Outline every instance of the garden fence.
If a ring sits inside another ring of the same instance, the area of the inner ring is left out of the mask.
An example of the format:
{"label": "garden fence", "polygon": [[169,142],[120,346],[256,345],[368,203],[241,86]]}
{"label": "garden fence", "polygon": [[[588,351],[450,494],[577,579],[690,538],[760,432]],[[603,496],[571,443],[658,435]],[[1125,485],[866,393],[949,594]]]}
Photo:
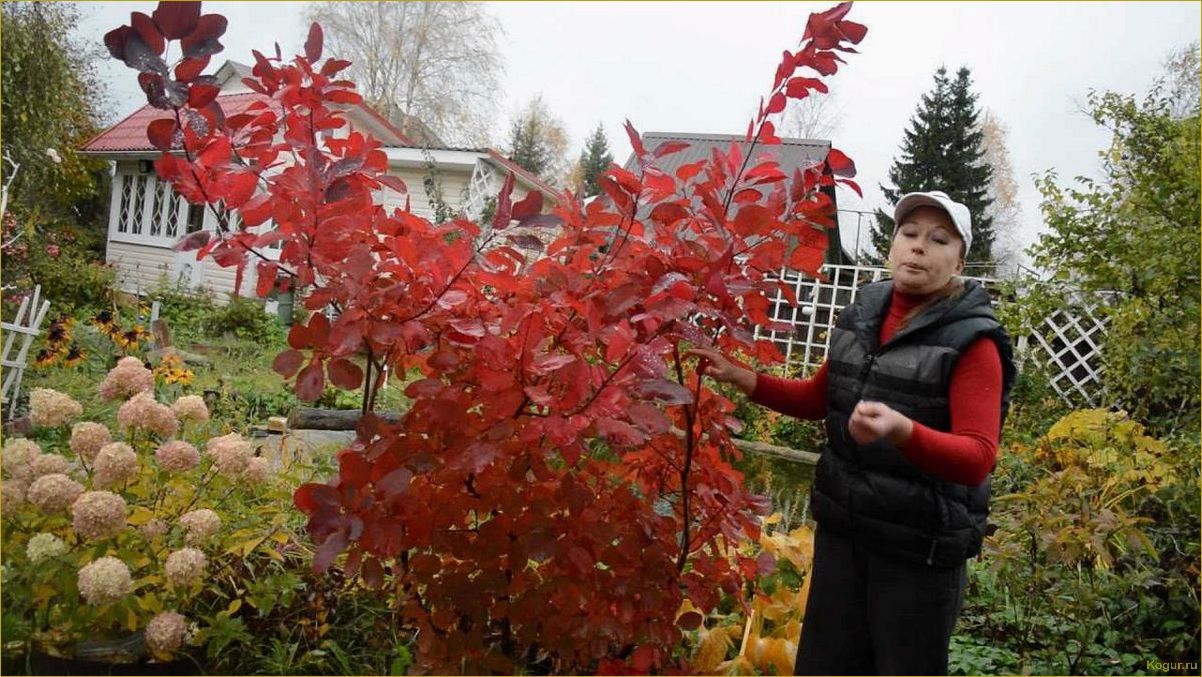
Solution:
{"label": "garden fence", "polygon": [[[774,341],[785,357],[789,373],[812,374],[825,360],[830,344],[830,335],[840,310],[854,301],[861,285],[890,277],[888,270],[881,267],[827,264],[822,269],[824,280],[793,271],[784,271],[777,277],[791,287],[798,303],[792,305],[779,290],[771,300],[770,317],[775,321],[791,325],[791,330],[775,331],[756,326],[754,336]],[[1067,294],[1063,305],[1051,313],[1027,336],[1015,337],[1016,359],[1023,361],[1034,359],[1044,366],[1052,389],[1070,406],[1103,406],[1101,351],[1104,344],[1105,317],[1100,311],[1104,298]],[[979,281],[989,289],[997,292],[999,281],[993,278],[968,277]],[[1013,301],[1002,298],[996,301],[1002,304]]]}
{"label": "garden fence", "polygon": [[29,349],[34,339],[40,332],[40,327],[49,310],[50,301],[41,299],[39,285],[31,296],[27,296],[23,299],[13,322],[1,322],[0,327],[4,335],[3,350],[0,364],[3,368],[2,395],[0,395],[0,408],[8,404],[8,419],[14,415],[24,370],[27,362]]}

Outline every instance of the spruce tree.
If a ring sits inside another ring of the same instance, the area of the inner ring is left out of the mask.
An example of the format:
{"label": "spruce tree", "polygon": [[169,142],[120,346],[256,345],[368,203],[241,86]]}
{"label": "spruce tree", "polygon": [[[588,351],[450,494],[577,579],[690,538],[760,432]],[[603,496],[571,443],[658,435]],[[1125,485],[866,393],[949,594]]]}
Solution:
{"label": "spruce tree", "polygon": [[599,175],[607,169],[613,162],[613,156],[609,151],[607,139],[602,125],[600,123],[587,141],[579,160],[579,173],[583,195],[587,197],[599,194],[600,190],[597,180]]}
{"label": "spruce tree", "polygon": [[551,154],[542,138],[544,133],[542,121],[534,116],[527,116],[514,121],[511,125],[509,146],[510,150],[509,159],[533,174],[540,175],[548,169],[552,161]]}
{"label": "spruce tree", "polygon": [[[868,255],[870,262],[881,263],[887,259],[893,232],[892,206],[907,192],[941,190],[968,207],[973,221],[973,243],[966,257],[968,263],[989,264],[994,236],[992,220],[985,212],[991,201],[988,192],[993,169],[983,159],[982,134],[978,128],[977,95],[971,91],[970,70],[961,67],[953,80],[948,77],[946,68],[942,67],[936,72],[934,88],[923,96],[905,136],[901,151],[889,171],[890,186],[880,185],[888,204],[888,211],[878,209],[871,235],[872,250]],[[973,266],[972,274],[983,274],[981,267]]]}

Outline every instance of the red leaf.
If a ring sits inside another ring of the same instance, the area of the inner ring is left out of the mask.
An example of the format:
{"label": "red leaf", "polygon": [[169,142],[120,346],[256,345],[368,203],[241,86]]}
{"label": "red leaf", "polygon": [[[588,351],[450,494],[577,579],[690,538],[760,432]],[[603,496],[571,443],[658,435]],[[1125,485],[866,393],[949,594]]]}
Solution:
{"label": "red leaf", "polygon": [[669,226],[679,220],[690,217],[688,210],[678,203],[674,202],[664,202],[655,206],[649,214],[649,218],[665,226]]}
{"label": "red leaf", "polygon": [[163,36],[170,40],[177,40],[187,36],[195,30],[200,16],[201,2],[197,1],[182,1],[180,2],[160,2],[152,14],[152,18],[162,32]]}
{"label": "red leaf", "polygon": [[765,113],[770,114],[768,115],[778,113],[784,110],[787,102],[787,98],[783,92],[777,92],[772,95]]}
{"label": "red leaf", "polygon": [[648,168],[644,175],[644,186],[651,190],[651,201],[658,201],[672,197],[675,191],[675,182],[670,176],[652,168]]}
{"label": "red leaf", "polygon": [[623,190],[633,196],[637,196],[642,189],[642,185],[637,176],[621,167],[614,165],[604,174],[613,177],[618,185]]}
{"label": "red leaf", "polygon": [[236,209],[246,204],[254,193],[258,186],[258,176],[250,169],[240,169],[223,174],[216,184],[220,195],[224,201],[227,208]]}
{"label": "red leaf", "polygon": [[125,55],[125,46],[128,39],[134,32],[131,27],[123,25],[106,33],[103,39],[104,43],[108,49],[111,56],[116,59],[124,61]]}
{"label": "red leaf", "polygon": [[150,121],[146,131],[148,139],[155,148],[163,151],[167,151],[171,149],[176,132],[178,128],[174,119],[166,118]]}
{"label": "red leaf", "polygon": [[327,348],[330,330],[330,322],[326,315],[320,312],[312,315],[308,322],[308,326],[309,336],[313,346],[319,348]]}
{"label": "red leaf", "polygon": [[350,66],[352,62],[345,60],[330,58],[323,65],[320,72],[322,76],[330,77]]}
{"label": "red leaf", "polygon": [[863,197],[863,194],[861,189],[857,183],[849,179],[840,179],[836,181],[849,187],[856,192],[858,196]]}
{"label": "red leaf", "polygon": [[520,221],[539,214],[543,208],[544,196],[540,191],[535,190],[530,192],[524,199],[514,204],[512,210],[512,219]]}
{"label": "red leaf", "polygon": [[829,89],[820,79],[801,77],[794,77],[786,84],[786,95],[791,98],[803,98],[809,95],[811,89],[824,93],[828,93]]}
{"label": "red leaf", "polygon": [[299,399],[308,402],[313,402],[321,397],[324,387],[324,376],[321,361],[310,361],[310,364],[300,371],[296,383],[296,393]]}
{"label": "red leaf", "polygon": [[776,135],[774,124],[770,121],[765,121],[762,126],[760,131],[759,138],[760,142],[764,144],[781,144],[781,139]]}
{"label": "red leaf", "polygon": [[676,171],[677,178],[683,182],[687,181],[701,172],[706,165],[706,161],[702,160],[680,166]]}
{"label": "red leaf", "polygon": [[848,40],[854,44],[860,43],[866,35],[867,31],[867,27],[858,23],[850,21],[840,21],[838,24],[839,29]]}
{"label": "red leaf", "polygon": [[297,372],[304,360],[304,354],[297,350],[287,350],[278,354],[274,359],[272,365],[272,370],[279,374],[285,378],[290,378]]}
{"label": "red leaf", "polygon": [[364,374],[361,368],[345,358],[332,358],[327,365],[327,371],[331,382],[336,386],[345,390],[353,390],[358,388],[362,385]]}
{"label": "red leaf", "polygon": [[381,184],[399,193],[403,194],[407,192],[407,188],[403,180],[398,177],[391,175],[383,175],[375,177],[375,180]]}
{"label": "red leaf", "polygon": [[689,404],[693,401],[692,393],[677,382],[661,378],[644,382],[635,387],[635,391],[641,396],[657,400],[669,405]]}
{"label": "red leaf", "polygon": [[186,82],[200,76],[209,63],[211,57],[207,56],[197,58],[188,58],[181,61],[175,68],[175,77],[177,81]]}
{"label": "red leaf", "polygon": [[223,46],[217,39],[226,32],[227,21],[224,16],[217,14],[206,14],[199,18],[194,31],[182,39],[180,45],[185,57],[192,58],[199,58],[211,55],[223,51]]}
{"label": "red leaf", "polygon": [[812,227],[804,227],[798,232],[799,242],[789,257],[788,266],[792,269],[806,273],[813,277],[817,277],[820,269],[824,262],[828,239],[824,230],[819,230]]}
{"label": "red leaf", "polygon": [[320,574],[327,571],[335,559],[346,547],[348,543],[348,536],[345,530],[340,530],[330,534],[316,551],[313,558],[312,569],[315,573]]}
{"label": "red leaf", "polygon": [[318,512],[334,512],[340,510],[341,502],[337,490],[327,484],[307,483],[298,487],[293,496],[293,503],[296,508],[307,515],[312,515]]}
{"label": "red leaf", "polygon": [[307,40],[304,46],[306,59],[311,63],[315,63],[321,59],[323,48],[323,32],[321,26],[315,22],[311,24]]}
{"label": "red leaf", "polygon": [[256,295],[261,298],[268,296],[275,287],[278,264],[273,261],[259,261],[256,268]]}
{"label": "red leaf", "polygon": [[218,136],[209,142],[201,152],[197,159],[201,164],[210,167],[215,167],[223,165],[229,162],[231,158],[232,149],[228,137],[222,136]]}
{"label": "red leaf", "polygon": [[688,143],[677,141],[665,141],[656,147],[652,155],[657,159],[682,151],[691,147]]}
{"label": "red leaf", "polygon": [[766,226],[777,221],[769,209],[757,204],[750,204],[742,207],[734,219],[734,228],[737,233],[744,236],[754,234],[761,233]]}
{"label": "red leaf", "polygon": [[362,344],[363,337],[361,329],[356,323],[342,321],[335,324],[330,332],[328,350],[333,355],[345,355],[357,351]]}
{"label": "red leaf", "polygon": [[630,661],[631,665],[638,674],[649,674],[654,661],[655,653],[651,647],[645,646],[640,646],[631,654]]}
{"label": "red leaf", "polygon": [[220,88],[216,86],[205,84],[192,84],[189,90],[188,103],[191,107],[198,109],[203,108],[215,99],[220,92]]}
{"label": "red leaf", "polygon": [[831,170],[836,176],[847,177],[852,177],[856,175],[856,168],[854,162],[842,152],[836,149],[832,148],[828,153],[826,161]]}
{"label": "red leaf", "polygon": [[512,210],[511,195],[514,185],[514,174],[508,173],[498,196],[496,209],[493,221],[493,228],[496,230],[502,230],[508,227],[512,219]]}
{"label": "red leaf", "polygon": [[180,238],[172,248],[174,251],[181,252],[197,250],[205,246],[213,236],[213,232],[208,230],[202,230],[191,233]]}
{"label": "red leaf", "polygon": [[155,54],[161,55],[164,51],[166,42],[165,44],[164,38],[155,24],[151,17],[141,12],[131,12],[131,26],[150,50]]}
{"label": "red leaf", "polygon": [[273,208],[270,195],[266,193],[262,193],[252,197],[244,203],[239,211],[240,216],[244,225],[249,228],[253,228],[260,225],[266,221],[271,217]]}
{"label": "red leaf", "polygon": [[629,138],[633,150],[637,158],[641,158],[646,155],[646,150],[644,146],[640,135],[636,130],[628,118],[624,126]]}

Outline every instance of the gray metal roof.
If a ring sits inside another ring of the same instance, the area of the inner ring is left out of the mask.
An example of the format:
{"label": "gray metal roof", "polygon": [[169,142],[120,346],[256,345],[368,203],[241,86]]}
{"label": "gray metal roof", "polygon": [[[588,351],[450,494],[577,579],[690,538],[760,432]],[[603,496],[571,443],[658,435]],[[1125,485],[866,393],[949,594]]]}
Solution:
{"label": "gray metal roof", "polygon": [[[655,161],[655,166],[672,176],[680,166],[711,158],[714,148],[727,154],[732,143],[736,141],[745,155],[748,146],[743,135],[680,133],[676,132],[644,132],[641,136],[645,148],[650,152],[667,141],[681,141],[689,144],[688,148]],[[766,155],[772,156],[779,164],[781,169],[791,180],[795,168],[811,166],[825,159],[832,145],[829,140],[790,138],[781,138],[781,144],[767,144],[757,143],[752,150],[753,161]],[[828,230],[829,241],[827,263],[842,263],[851,262],[853,258],[842,246],[839,228]],[[636,164],[633,151],[623,167],[629,171],[634,171]],[[758,190],[766,197],[771,186],[759,186]],[[833,190],[829,192],[835,200],[837,209],[837,199]],[[647,210],[643,210],[639,217],[645,219]]]}
{"label": "gray metal roof", "polygon": [[[743,142],[744,135],[704,134],[665,132],[646,132],[641,135],[644,145],[650,152],[666,141],[684,141],[691,147],[657,161],[655,165],[671,175],[680,166],[711,157],[712,150],[716,148],[724,153],[728,151],[731,143],[737,141],[742,151],[749,145]],[[753,153],[757,157],[766,154],[774,155],[784,172],[791,177],[794,168],[808,166],[824,160],[831,147],[831,141],[825,140],[782,138],[779,145],[756,144]],[[633,152],[624,165],[628,171],[636,165]]]}

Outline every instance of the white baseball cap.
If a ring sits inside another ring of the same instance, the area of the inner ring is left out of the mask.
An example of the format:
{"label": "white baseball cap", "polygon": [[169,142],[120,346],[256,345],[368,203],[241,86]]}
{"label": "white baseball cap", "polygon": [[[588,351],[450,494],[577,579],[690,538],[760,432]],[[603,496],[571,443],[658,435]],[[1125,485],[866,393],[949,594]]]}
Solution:
{"label": "white baseball cap", "polygon": [[894,217],[895,225],[900,224],[903,218],[916,208],[923,206],[929,206],[942,209],[949,215],[964,243],[965,253],[970,249],[972,242],[972,229],[971,216],[968,208],[964,205],[953,200],[945,193],[941,191],[930,191],[928,192],[914,192],[904,195],[897,203],[894,209]]}

